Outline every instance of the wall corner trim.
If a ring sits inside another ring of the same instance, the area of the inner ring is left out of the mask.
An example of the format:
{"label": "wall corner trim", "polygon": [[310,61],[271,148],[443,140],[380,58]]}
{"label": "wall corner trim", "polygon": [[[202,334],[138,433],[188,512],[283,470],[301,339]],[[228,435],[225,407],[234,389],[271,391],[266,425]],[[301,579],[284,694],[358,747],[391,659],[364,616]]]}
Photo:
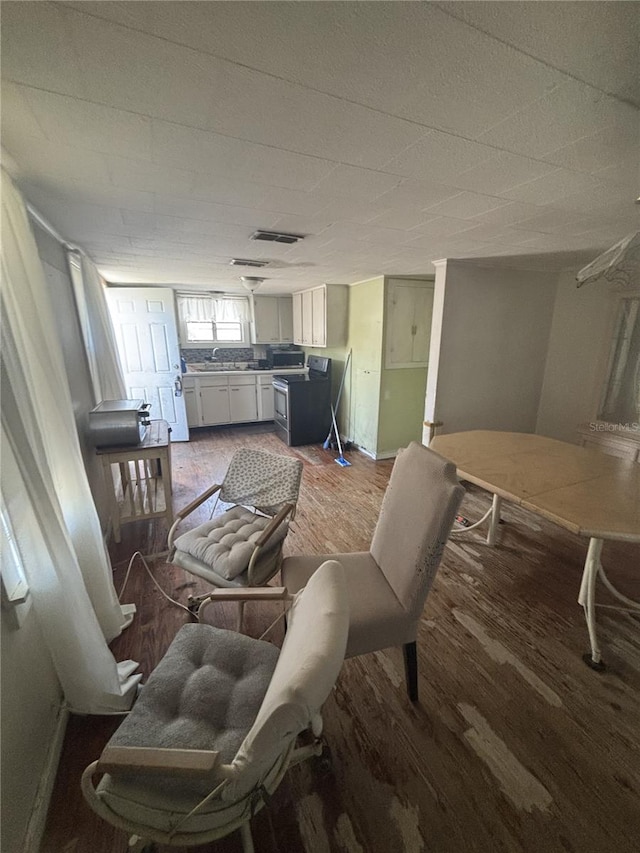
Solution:
{"label": "wall corner trim", "polygon": [[38,787],[35,797],[31,814],[25,835],[22,853],[39,853],[48,813],[51,798],[56,778],[70,711],[65,705],[60,705],[55,727]]}

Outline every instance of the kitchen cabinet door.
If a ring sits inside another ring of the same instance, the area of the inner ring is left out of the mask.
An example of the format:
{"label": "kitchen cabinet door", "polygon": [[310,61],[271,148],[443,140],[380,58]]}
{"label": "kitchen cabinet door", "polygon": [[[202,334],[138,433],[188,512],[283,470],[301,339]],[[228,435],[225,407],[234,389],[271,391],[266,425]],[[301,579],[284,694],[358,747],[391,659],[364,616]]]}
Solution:
{"label": "kitchen cabinet door", "polygon": [[262,296],[252,296],[253,317],[252,330],[253,333],[252,338],[252,343],[264,343],[268,344],[281,342],[280,329],[279,300],[277,297]]}
{"label": "kitchen cabinet door", "polygon": [[303,292],[297,292],[293,294],[292,301],[292,308],[293,338],[293,342],[297,344],[303,344]]}
{"label": "kitchen cabinet door", "polygon": [[274,392],[272,384],[258,386],[259,404],[259,420],[262,421],[274,420]]}
{"label": "kitchen cabinet door", "polygon": [[198,404],[199,402],[199,393],[197,392],[195,387],[184,387],[184,397],[187,415],[187,422],[189,427],[198,427],[202,425],[202,419]]}
{"label": "kitchen cabinet door", "polygon": [[202,420],[202,425],[215,425],[231,422],[230,407],[230,398],[228,382],[225,380],[224,384],[200,385],[200,396]]}
{"label": "kitchen cabinet door", "polygon": [[278,297],[278,307],[280,327],[280,341],[283,343],[289,343],[293,342],[293,302],[292,297]]}
{"label": "kitchen cabinet door", "polygon": [[310,290],[302,292],[302,344],[308,346],[312,346],[313,336],[313,291]]}
{"label": "kitchen cabinet door", "polygon": [[293,294],[293,310],[294,342],[305,346],[322,347],[336,347],[345,345],[347,337],[348,289],[345,285],[325,284],[302,291]]}
{"label": "kitchen cabinet door", "polygon": [[258,420],[256,390],[256,385],[254,380],[251,384],[238,384],[231,379],[229,389],[230,422],[235,423]]}
{"label": "kitchen cabinet door", "polygon": [[311,328],[312,346],[317,347],[326,347],[326,287],[320,287],[312,290],[312,309]]}

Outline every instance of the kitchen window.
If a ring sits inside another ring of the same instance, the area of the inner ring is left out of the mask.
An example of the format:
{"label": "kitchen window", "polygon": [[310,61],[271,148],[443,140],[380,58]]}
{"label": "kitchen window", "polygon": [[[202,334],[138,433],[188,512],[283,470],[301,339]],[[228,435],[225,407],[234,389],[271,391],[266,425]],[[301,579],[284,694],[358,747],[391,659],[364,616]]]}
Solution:
{"label": "kitchen window", "polygon": [[208,295],[178,294],[177,299],[181,342],[183,346],[197,346],[223,344],[227,346],[245,345],[249,338],[248,331],[249,312],[247,297],[215,297]]}

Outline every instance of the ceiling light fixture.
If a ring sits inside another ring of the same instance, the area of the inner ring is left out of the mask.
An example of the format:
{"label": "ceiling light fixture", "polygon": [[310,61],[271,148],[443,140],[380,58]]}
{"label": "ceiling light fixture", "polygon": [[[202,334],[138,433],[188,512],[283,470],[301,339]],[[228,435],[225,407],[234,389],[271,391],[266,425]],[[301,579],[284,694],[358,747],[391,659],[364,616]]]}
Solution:
{"label": "ceiling light fixture", "polygon": [[252,293],[256,291],[266,279],[261,277],[247,276],[242,276],[241,279],[243,285],[246,289]]}
{"label": "ceiling light fixture", "polygon": [[289,244],[293,244],[305,238],[301,235],[287,233],[261,230],[256,230],[250,237],[251,240],[257,240],[271,242],[277,242]]}

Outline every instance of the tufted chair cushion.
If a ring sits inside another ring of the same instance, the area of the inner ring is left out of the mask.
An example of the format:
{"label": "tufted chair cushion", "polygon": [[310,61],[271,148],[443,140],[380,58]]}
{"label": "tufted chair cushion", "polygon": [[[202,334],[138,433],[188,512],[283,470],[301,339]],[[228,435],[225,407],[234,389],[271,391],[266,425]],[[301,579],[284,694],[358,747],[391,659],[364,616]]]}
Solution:
{"label": "tufted chair cushion", "polygon": [[[228,580],[232,580],[246,570],[255,546],[255,542],[270,522],[271,518],[256,514],[243,507],[234,507],[221,515],[185,533],[176,540],[175,545],[177,551],[185,552],[195,559],[209,566],[215,573]],[[268,546],[269,551],[278,547],[287,534],[289,524],[285,522],[279,526],[269,541]]]}
{"label": "tufted chair cushion", "polygon": [[[131,712],[110,740],[111,746],[127,746],[217,750],[222,764],[231,762],[254,722],[277,664],[279,650],[271,644],[207,625],[188,624],[181,628],[165,655],[148,680]],[[171,816],[188,810],[219,782],[215,770],[211,778],[193,780],[133,774],[102,777],[98,793],[116,813],[134,820],[146,819],[158,828],[168,828]]]}

